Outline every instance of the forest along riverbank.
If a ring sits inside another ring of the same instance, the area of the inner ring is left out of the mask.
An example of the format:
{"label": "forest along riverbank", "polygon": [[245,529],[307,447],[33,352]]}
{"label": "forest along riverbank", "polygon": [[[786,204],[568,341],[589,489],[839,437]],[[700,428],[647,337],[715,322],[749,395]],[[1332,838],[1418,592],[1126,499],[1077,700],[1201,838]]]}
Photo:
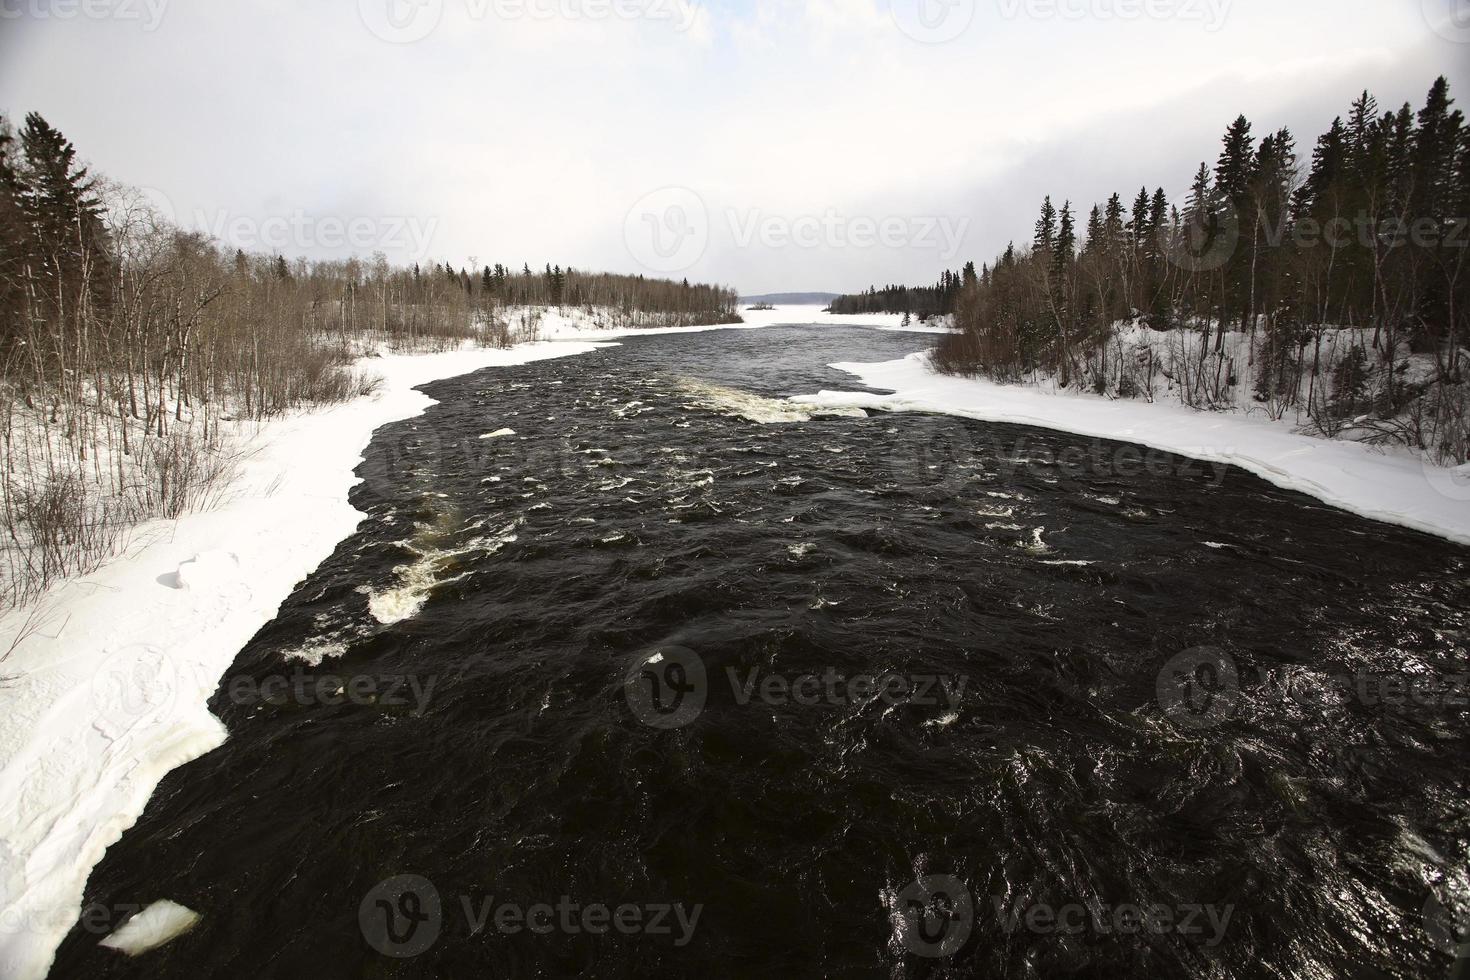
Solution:
{"label": "forest along riverbank", "polygon": [[[138,823],[107,854],[86,886],[86,914],[60,947],[55,975],[197,977],[258,971],[263,949],[278,972],[353,978],[378,971],[604,973],[919,972],[932,955],[901,914],[914,888],[945,878],[969,895],[968,943],[946,952],[955,975],[1017,976],[1087,970],[1167,976],[1342,975],[1368,967],[1398,978],[1448,969],[1422,910],[1465,884],[1464,705],[1361,698],[1341,677],[1451,678],[1464,670],[1470,552],[1446,541],[1355,517],[1232,468],[1056,432],[938,415],[822,415],[785,397],[855,386],[828,363],[901,359],[917,338],[828,327],[629,340],[620,348],[434,383],[425,415],[383,429],[368,450],[351,503],[369,516],[239,654],[209,704],[231,733],[225,744],[165,777]],[[193,931],[135,962],[96,947],[133,909],[163,898],[202,913]],[[640,930],[506,930],[493,912],[559,906],[639,911]],[[1095,915],[1070,942],[1035,927],[1038,911],[1126,907],[1173,909],[1168,930],[1123,934]],[[1167,666],[1204,647],[1231,678],[1199,712],[1160,694]],[[648,680],[677,682],[684,701],[640,700]]]}

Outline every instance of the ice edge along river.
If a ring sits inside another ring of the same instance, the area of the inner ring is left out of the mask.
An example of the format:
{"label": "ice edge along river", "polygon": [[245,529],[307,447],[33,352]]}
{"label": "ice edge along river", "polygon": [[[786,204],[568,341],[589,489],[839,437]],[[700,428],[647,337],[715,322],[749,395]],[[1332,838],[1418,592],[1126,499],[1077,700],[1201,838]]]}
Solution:
{"label": "ice edge along river", "polygon": [[[435,402],[414,387],[477,370],[591,352],[616,337],[687,330],[581,331],[573,317],[552,316],[542,333],[556,341],[513,348],[373,358],[362,366],[384,379],[379,394],[336,408],[280,420],[262,429],[227,500],[214,510],[140,528],[128,553],[47,595],[46,616],[3,665],[7,709],[0,720],[0,871],[0,976],[28,980],[45,977],[57,946],[77,919],[88,875],[108,847],[134,823],[163,775],[220,745],[226,732],[205,706],[234,657],[308,574],[363,520],[347,500],[364,450],[378,427],[421,414]],[[1240,466],[1269,480],[1360,514],[1470,543],[1470,489],[1463,474],[1421,465],[1413,456],[1299,436],[1265,420],[1201,414],[1182,408],[1067,396],[933,375],[918,355],[893,363],[832,365],[893,396],[825,392],[795,401],[826,406],[937,412],[1066,430]],[[810,308],[789,307],[747,316],[746,328],[813,322],[901,330],[897,316],[838,317]],[[0,618],[0,650],[7,649],[26,625],[22,614]]]}
{"label": "ice edge along river", "polygon": [[942,413],[984,421],[1028,425],[1143,446],[1204,461],[1231,464],[1285,489],[1295,490],[1362,517],[1398,525],[1470,545],[1470,464],[1453,469],[1430,465],[1406,449],[1370,447],[1360,443],[1328,440],[1293,432],[1288,424],[1258,417],[1202,412],[1181,406],[1108,399],[1093,395],[1045,392],[1034,388],[940,375],[930,370],[926,354],[919,353],[900,360],[880,363],[837,363],[829,366],[858,377],[865,386],[894,391],[892,395],[828,392],[792,399],[799,404],[821,407]]}

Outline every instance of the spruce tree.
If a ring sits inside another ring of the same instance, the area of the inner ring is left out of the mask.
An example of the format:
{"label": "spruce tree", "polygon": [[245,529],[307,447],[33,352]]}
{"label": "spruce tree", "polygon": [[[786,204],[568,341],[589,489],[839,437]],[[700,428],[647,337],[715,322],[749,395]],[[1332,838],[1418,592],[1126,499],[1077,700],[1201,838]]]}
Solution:
{"label": "spruce tree", "polygon": [[1183,221],[1192,228],[1208,228],[1213,225],[1216,214],[1216,195],[1211,183],[1209,164],[1202,162],[1192,183],[1190,191],[1186,199]]}
{"label": "spruce tree", "polygon": [[1060,218],[1060,227],[1055,240],[1054,270],[1059,273],[1064,272],[1074,258],[1076,245],[1075,219],[1068,199],[1064,204]]}
{"label": "spruce tree", "polygon": [[0,354],[6,353],[9,347],[21,341],[18,331],[11,329],[11,325],[19,323],[24,304],[24,270],[33,245],[21,201],[23,189],[16,144],[9,122],[4,116],[0,116],[0,325]]}
{"label": "spruce tree", "polygon": [[1103,233],[1107,249],[1111,251],[1117,250],[1123,242],[1125,223],[1123,208],[1119,194],[1113,193],[1107,202],[1104,214]]}
{"label": "spruce tree", "polygon": [[85,264],[91,264],[94,289],[99,295],[107,277],[96,268],[109,256],[100,202],[95,195],[95,183],[77,162],[75,146],[36,112],[29,113],[21,137],[25,169],[20,185],[19,204],[35,248],[37,271],[48,283],[41,291],[49,295],[60,284],[75,288]]}
{"label": "spruce tree", "polygon": [[1083,250],[1085,255],[1100,254],[1106,249],[1107,240],[1104,228],[1101,210],[1098,205],[1094,205],[1090,213],[1086,233],[1086,242]]}
{"label": "spruce tree", "polygon": [[1044,201],[1040,215],[1035,227],[1035,233],[1033,243],[1033,251],[1037,253],[1050,252],[1055,244],[1057,214],[1048,194]]}
{"label": "spruce tree", "polygon": [[1319,138],[1313,152],[1312,163],[1309,173],[1295,197],[1294,207],[1298,217],[1314,216],[1320,218],[1320,210],[1330,195],[1339,189],[1345,172],[1348,134],[1341,116],[1335,118],[1329,131]]}
{"label": "spruce tree", "polygon": [[1424,107],[1417,115],[1417,127],[1412,136],[1413,183],[1416,217],[1447,217],[1453,205],[1455,165],[1464,117],[1458,110],[1451,112],[1454,101],[1450,98],[1447,78],[1440,76],[1431,88]]}
{"label": "spruce tree", "polygon": [[1369,152],[1379,120],[1377,100],[1365,89],[1351,107],[1348,124],[1346,128],[1350,152],[1361,159]]}
{"label": "spruce tree", "polygon": [[1132,210],[1132,218],[1130,226],[1131,237],[1135,248],[1142,250],[1150,236],[1150,198],[1147,188],[1143,186],[1134,202]]}
{"label": "spruce tree", "polygon": [[1223,147],[1215,168],[1215,185],[1221,206],[1232,206],[1238,215],[1245,210],[1249,189],[1254,141],[1251,135],[1251,125],[1242,114],[1228,128],[1223,141]]}
{"label": "spruce tree", "polygon": [[1149,210],[1149,226],[1151,233],[1149,237],[1150,254],[1155,257],[1160,256],[1162,249],[1161,238],[1168,224],[1170,207],[1167,195],[1163,188],[1158,187],[1151,199]]}

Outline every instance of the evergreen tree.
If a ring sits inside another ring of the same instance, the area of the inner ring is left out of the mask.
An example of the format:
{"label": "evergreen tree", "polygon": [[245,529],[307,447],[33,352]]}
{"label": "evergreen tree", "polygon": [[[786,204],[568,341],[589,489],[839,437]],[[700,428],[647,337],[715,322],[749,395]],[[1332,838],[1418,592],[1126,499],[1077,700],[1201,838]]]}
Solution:
{"label": "evergreen tree", "polygon": [[1069,201],[1065,201],[1061,212],[1060,227],[1055,240],[1054,271],[1060,274],[1064,273],[1074,258],[1076,246],[1075,220]]}
{"label": "evergreen tree", "polygon": [[1101,254],[1107,247],[1108,241],[1103,222],[1100,206],[1094,205],[1091,210],[1088,221],[1084,254]]}
{"label": "evergreen tree", "polygon": [[1417,116],[1417,128],[1411,136],[1416,216],[1433,217],[1448,217],[1454,205],[1455,167],[1464,120],[1461,111],[1451,111],[1454,101],[1450,98],[1447,78],[1440,76],[1429,91],[1425,106]]}
{"label": "evergreen tree", "polygon": [[1228,128],[1223,141],[1223,147],[1215,168],[1215,187],[1221,206],[1233,207],[1237,216],[1246,210],[1250,181],[1254,141],[1251,135],[1251,123],[1241,114]]}
{"label": "evergreen tree", "polygon": [[1151,233],[1148,239],[1149,245],[1149,254],[1157,259],[1162,253],[1162,239],[1168,223],[1170,205],[1166,194],[1163,188],[1159,186],[1150,200],[1149,215],[1149,226]]}
{"label": "evergreen tree", "polygon": [[1192,228],[1205,229],[1213,227],[1216,216],[1216,195],[1211,183],[1209,164],[1202,162],[1193,182],[1185,203],[1183,218],[1184,223]]}
{"label": "evergreen tree", "polygon": [[1349,149],[1352,155],[1361,160],[1371,153],[1371,149],[1379,122],[1377,100],[1365,90],[1353,104],[1350,110],[1349,122],[1346,128]]}
{"label": "evergreen tree", "polygon": [[1370,367],[1363,347],[1354,343],[1334,372],[1329,410],[1336,420],[1352,419],[1370,409],[1369,387]]}
{"label": "evergreen tree", "polygon": [[24,307],[24,290],[22,284],[26,264],[31,252],[32,245],[25,215],[21,202],[22,180],[16,155],[17,148],[8,119],[0,115],[0,354],[23,339],[11,326],[18,324]]}
{"label": "evergreen tree", "polygon": [[1133,245],[1138,249],[1144,249],[1144,244],[1150,237],[1150,199],[1147,187],[1142,187],[1133,205],[1130,229]]}
{"label": "evergreen tree", "polygon": [[106,274],[96,267],[109,256],[100,203],[95,195],[95,184],[84,167],[77,164],[75,146],[35,112],[28,114],[21,135],[25,172],[20,176],[18,201],[36,256],[37,273],[44,279],[42,293],[51,294],[59,285],[75,289],[85,265],[91,265],[94,290],[100,294]]}
{"label": "evergreen tree", "polygon": [[1124,236],[1125,221],[1123,208],[1119,194],[1115,193],[1108,200],[1104,214],[1103,229],[1104,238],[1109,250],[1116,250],[1121,246]]}
{"label": "evergreen tree", "polygon": [[1046,196],[1039,218],[1036,224],[1032,250],[1037,253],[1050,252],[1055,244],[1057,214],[1050,197]]}
{"label": "evergreen tree", "polygon": [[1348,133],[1341,117],[1335,118],[1329,131],[1320,137],[1314,150],[1310,172],[1296,195],[1294,204],[1298,217],[1315,216],[1320,218],[1320,208],[1330,195],[1339,190],[1345,173],[1348,148]]}

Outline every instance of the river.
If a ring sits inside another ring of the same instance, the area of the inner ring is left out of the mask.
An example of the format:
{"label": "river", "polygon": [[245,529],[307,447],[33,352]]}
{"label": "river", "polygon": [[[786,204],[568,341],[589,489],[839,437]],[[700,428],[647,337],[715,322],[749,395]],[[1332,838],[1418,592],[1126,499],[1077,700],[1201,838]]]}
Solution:
{"label": "river", "polygon": [[[240,654],[210,705],[231,731],[227,744],[166,777],[144,814],[91,875],[86,914],[59,950],[55,977],[865,977],[1430,977],[1452,969],[1433,901],[1470,887],[1466,675],[1470,550],[1356,517],[1232,469],[1066,434],[931,415],[803,416],[783,396],[857,387],[829,362],[890,360],[925,347],[928,337],[840,327],[782,327],[634,338],[593,354],[477,373],[426,387],[440,405],[376,434],[352,500],[368,517]],[[203,914],[196,929],[134,961],[96,945],[132,910],[166,897]],[[1443,682],[1429,698],[1415,681]]]}

